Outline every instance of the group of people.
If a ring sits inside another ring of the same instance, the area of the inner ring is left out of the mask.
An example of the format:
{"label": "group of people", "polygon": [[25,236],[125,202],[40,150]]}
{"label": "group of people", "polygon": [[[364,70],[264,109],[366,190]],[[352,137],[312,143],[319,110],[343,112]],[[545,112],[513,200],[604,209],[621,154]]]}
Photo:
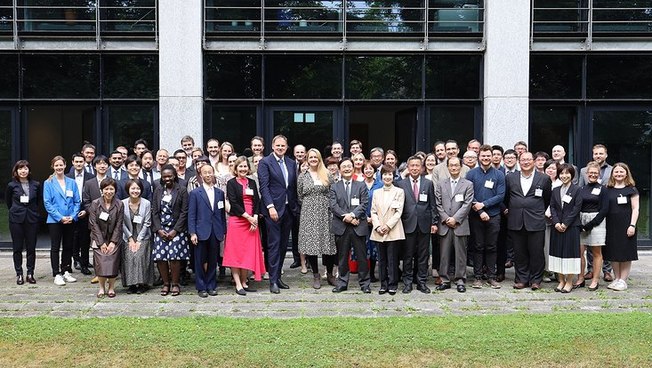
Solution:
{"label": "group of people", "polygon": [[[54,283],[61,286],[74,282],[73,267],[86,275],[92,275],[88,249],[92,248],[97,297],[116,297],[115,279],[119,276],[128,293],[143,293],[158,282],[162,296],[179,294],[190,269],[193,273],[199,297],[217,296],[217,279],[229,267],[237,295],[254,292],[248,281],[268,279],[271,294],[290,287],[282,279],[284,260],[292,238],[293,269],[301,267],[301,274],[313,273],[311,286],[317,290],[323,286],[318,257],[325,268],[325,278],[335,294],[347,290],[351,273],[356,273],[361,292],[370,293],[372,283],[379,282],[378,294],[418,291],[429,294],[428,280],[433,276],[436,290],[455,289],[466,293],[468,265],[473,268],[472,288],[500,288],[507,268],[515,267],[514,289],[539,289],[554,277],[558,283],[554,290],[565,294],[585,285],[589,291],[598,290],[601,270],[610,289],[625,291],[632,261],[637,259],[636,225],[639,212],[639,196],[629,168],[625,163],[607,164],[607,148],[600,144],[593,146],[593,160],[580,170],[565,161],[565,148],[556,145],[549,156],[544,152],[530,153],[524,141],[507,150],[471,139],[461,160],[457,141],[436,142],[431,153],[417,152],[402,163],[394,151],[373,147],[367,160],[360,141],[350,141],[348,158],[339,141],[322,150],[295,145],[290,159],[287,137],[276,135],[271,142],[272,153],[264,155],[264,138],[256,136],[240,156],[232,143],[209,139],[203,151],[189,135],[182,138],[180,147],[171,156],[167,150],[149,151],[144,140],[135,141],[132,156],[126,146],[117,147],[108,157],[98,154],[90,142],[74,155],[68,172],[66,159],[58,155],[51,160],[52,174],[42,184],[32,178],[29,161],[16,161],[6,192],[17,284],[36,283],[34,276],[36,238],[44,205],[51,241],[50,258]],[[23,249],[27,255],[26,277],[22,267]]]}

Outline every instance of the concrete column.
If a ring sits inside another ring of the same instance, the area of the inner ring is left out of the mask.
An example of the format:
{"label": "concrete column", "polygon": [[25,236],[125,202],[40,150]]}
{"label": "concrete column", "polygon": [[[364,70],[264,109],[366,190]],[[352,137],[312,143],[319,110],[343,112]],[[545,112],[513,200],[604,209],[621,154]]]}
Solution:
{"label": "concrete column", "polygon": [[202,0],[164,0],[158,2],[159,10],[159,115],[160,147],[172,150],[180,148],[180,140],[185,134],[193,137],[196,145],[203,146],[203,77],[202,54],[202,9]]}
{"label": "concrete column", "polygon": [[524,0],[515,1],[501,0],[486,1],[485,20],[485,29],[486,49],[484,61],[484,117],[483,142],[502,145],[506,149],[512,147],[514,143],[521,140],[528,142],[529,100],[530,1]]}

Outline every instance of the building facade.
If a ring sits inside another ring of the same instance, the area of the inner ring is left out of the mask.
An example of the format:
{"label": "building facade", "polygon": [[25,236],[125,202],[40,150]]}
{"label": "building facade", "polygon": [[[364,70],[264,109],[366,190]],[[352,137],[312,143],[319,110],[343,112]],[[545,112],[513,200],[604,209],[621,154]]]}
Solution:
{"label": "building facade", "polygon": [[[107,153],[119,144],[131,146],[136,139],[145,138],[153,148],[177,148],[182,135],[193,135],[198,146],[211,137],[232,142],[239,152],[248,146],[250,137],[258,134],[268,140],[278,132],[288,136],[291,144],[299,143],[320,149],[335,140],[345,143],[354,138],[363,141],[365,153],[374,145],[395,149],[402,160],[416,150],[429,151],[436,140],[455,139],[463,146],[472,138],[509,148],[518,140],[528,141],[531,151],[550,151],[554,144],[566,146],[567,160],[581,167],[591,158],[591,145],[603,142],[609,149],[609,162],[624,161],[631,165],[642,198],[639,237],[643,244],[650,244],[649,196],[652,144],[652,64],[652,1],[622,0],[415,0],[393,1],[169,0],[0,0],[0,175],[7,182],[13,161],[28,158],[38,179],[50,174],[49,161],[56,153],[68,158],[86,140],[96,143],[99,152]],[[0,229],[0,241],[7,241],[9,232]]]}

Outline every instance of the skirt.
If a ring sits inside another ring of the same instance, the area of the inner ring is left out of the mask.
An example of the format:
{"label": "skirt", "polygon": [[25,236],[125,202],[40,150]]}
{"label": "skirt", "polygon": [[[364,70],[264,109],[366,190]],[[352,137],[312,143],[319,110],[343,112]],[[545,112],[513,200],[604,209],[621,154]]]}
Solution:
{"label": "skirt", "polygon": [[[580,235],[580,243],[584,245],[593,246],[604,246],[606,243],[606,222],[604,219],[600,224],[596,226],[589,231],[582,231]],[[580,212],[580,218],[582,225],[584,225],[591,221],[597,214],[597,212]]]}
{"label": "skirt", "polygon": [[94,268],[96,276],[101,277],[110,278],[114,278],[118,275],[120,270],[121,252],[121,245],[117,245],[112,252],[105,254],[98,248],[93,248],[93,254]]}

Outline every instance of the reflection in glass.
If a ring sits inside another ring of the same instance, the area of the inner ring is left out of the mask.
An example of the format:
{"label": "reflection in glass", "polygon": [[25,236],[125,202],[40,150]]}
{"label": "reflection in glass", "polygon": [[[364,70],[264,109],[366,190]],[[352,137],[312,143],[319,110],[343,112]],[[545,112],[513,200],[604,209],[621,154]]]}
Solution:
{"label": "reflection in glass", "polygon": [[13,1],[11,0],[0,0],[0,35],[13,35],[13,9],[12,5]]}
{"label": "reflection in glass", "polygon": [[467,142],[475,137],[475,107],[471,106],[436,106],[430,108],[430,142],[431,144],[437,141],[446,141],[450,139],[457,141],[462,151]]}
{"label": "reflection in glass", "polygon": [[545,106],[541,107],[537,106],[532,108],[529,135],[530,151],[534,153],[540,151],[547,152],[550,156],[553,146],[558,145],[563,145],[567,153],[566,160],[580,167],[584,167],[583,163],[575,162],[574,157],[575,148],[574,145],[575,139],[574,130],[576,119],[576,109],[573,107],[549,107]]}
{"label": "reflection in glass", "polygon": [[87,54],[60,54],[56,55],[48,54],[26,54],[22,56],[23,64],[23,98],[92,99],[99,98],[100,77],[99,68],[99,55]]}
{"label": "reflection in glass", "polygon": [[337,31],[341,20],[342,6],[342,1],[305,1],[283,0],[265,0],[265,31],[272,32],[276,31],[307,32],[333,32]]}
{"label": "reflection in glass", "polygon": [[[289,148],[297,144],[303,144],[307,149],[316,148],[323,153],[324,148],[328,145],[332,143],[333,131],[333,117],[333,111],[273,111],[274,131],[273,135],[281,134],[287,137]],[[303,122],[295,122],[295,114],[301,114]],[[308,119],[306,119],[307,115],[313,115]],[[311,120],[312,122],[306,120]]]}
{"label": "reflection in glass", "polygon": [[483,1],[477,0],[429,0],[429,11],[428,18],[430,27],[429,30],[437,33],[457,33],[482,32],[483,28],[482,24],[483,20]]}
{"label": "reflection in glass", "polygon": [[652,31],[652,1],[646,0],[621,0],[617,1],[611,0],[593,0],[593,33],[608,32],[625,32],[629,33],[644,32],[646,33]]}
{"label": "reflection in glass", "polygon": [[220,142],[229,141],[235,146],[235,150],[238,154],[242,154],[245,149],[250,147],[250,141],[252,137],[256,135],[256,107],[229,107],[213,106],[212,110],[210,126],[210,137],[217,137]]}
{"label": "reflection in glass", "polygon": [[562,98],[577,99],[581,98],[582,80],[582,69],[583,57],[574,55],[531,55],[530,60],[530,97],[537,99],[555,99]]}
{"label": "reflection in glass", "polygon": [[231,55],[205,54],[204,61],[206,80],[207,98],[241,98],[252,99],[261,97],[261,56],[253,55]]}
{"label": "reflection in glass", "polygon": [[476,99],[480,98],[480,70],[482,57],[479,55],[441,55],[439,56],[426,56],[426,98],[433,99]]}
{"label": "reflection in glass", "polygon": [[103,98],[149,98],[154,99],[158,98],[158,82],[159,78],[158,69],[158,55],[109,55],[104,55],[103,64],[104,71]]}
{"label": "reflection in glass", "polygon": [[95,1],[91,0],[18,0],[18,12],[21,22],[18,29],[22,31],[53,32],[95,32],[96,26],[96,8]]}
{"label": "reflection in glass", "polygon": [[588,55],[587,60],[587,97],[596,99],[619,99],[636,98],[647,99],[652,98],[652,57],[647,55],[619,55],[615,56],[603,55]]}
{"label": "reflection in glass", "polygon": [[265,84],[265,98],[301,99],[341,99],[341,78],[342,60],[340,56],[310,55],[271,55],[266,57]]}
{"label": "reflection in glass", "polygon": [[137,139],[144,139],[151,144],[153,149],[156,144],[154,137],[154,132],[156,128],[155,114],[157,107],[152,105],[142,106],[120,105],[122,106],[108,106],[108,113],[109,135],[109,147],[113,148],[119,145],[124,145],[130,148]]}
{"label": "reflection in glass", "polygon": [[[12,156],[11,158],[13,137],[12,132],[12,113],[8,110],[0,110],[0,182],[3,187],[12,179],[11,174],[14,162],[12,162]],[[8,210],[5,204],[5,197],[0,195],[0,242],[11,241],[11,239],[8,227]]]}
{"label": "reflection in glass", "polygon": [[586,30],[584,26],[587,20],[588,12],[587,5],[578,0],[534,0],[534,32],[576,32]]}
{"label": "reflection in glass", "polygon": [[0,54],[0,76],[0,99],[17,99],[19,96],[19,92],[18,88],[19,84],[19,61],[17,54]]}
{"label": "reflection in glass", "polygon": [[417,99],[422,98],[422,79],[423,57],[419,56],[351,56],[346,58],[346,99]]}
{"label": "reflection in glass", "polygon": [[261,29],[260,24],[261,15],[260,0],[207,0],[205,9],[206,31],[209,32],[215,31],[224,32],[241,32],[258,31]]}
{"label": "reflection in glass", "polygon": [[156,0],[100,0],[101,11],[100,15],[100,19],[102,23],[101,27],[102,31],[122,32],[154,32],[156,19]]}
{"label": "reflection in glass", "polygon": [[424,10],[422,0],[409,0],[405,1],[347,1],[347,32],[384,33],[398,33],[423,32]]}
{"label": "reflection in glass", "polygon": [[604,144],[608,149],[608,162],[612,164],[616,162],[625,162],[630,168],[638,190],[640,194],[640,213],[637,225],[637,231],[639,239],[650,239],[649,222],[651,177],[650,173],[652,149],[652,111],[595,111],[593,115],[594,133],[594,142]]}

